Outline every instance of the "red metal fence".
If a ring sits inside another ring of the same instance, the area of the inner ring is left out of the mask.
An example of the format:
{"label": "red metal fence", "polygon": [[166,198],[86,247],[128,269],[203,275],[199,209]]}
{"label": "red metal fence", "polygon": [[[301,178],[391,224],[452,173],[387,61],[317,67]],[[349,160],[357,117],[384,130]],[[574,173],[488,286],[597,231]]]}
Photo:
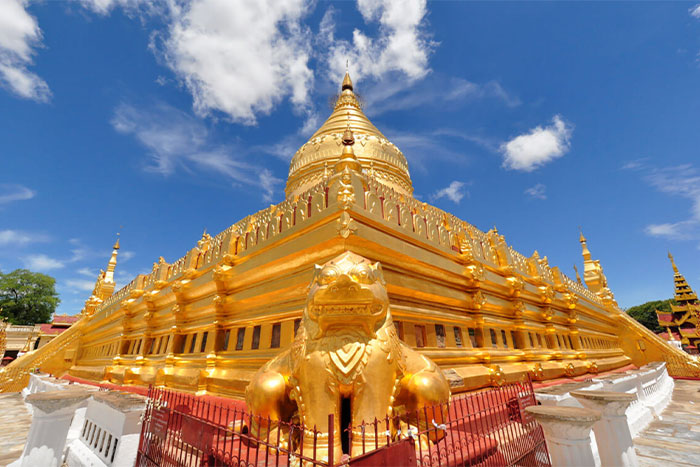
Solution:
{"label": "red metal fence", "polygon": [[271,420],[190,395],[154,388],[149,390],[149,400],[144,417],[136,466],[263,466],[314,465],[323,466],[352,465],[479,466],[521,466],[544,467],[551,466],[541,427],[523,409],[536,403],[530,381],[504,386],[465,396],[454,397],[449,404],[429,407],[413,412],[344,428],[341,435],[344,443],[344,452],[353,452],[353,458],[345,455],[340,459],[333,459],[333,447],[339,440],[334,440],[334,415],[329,415],[327,426],[309,428],[296,424],[282,423],[275,429],[260,429],[257,439],[246,430],[249,426],[271,427]]}

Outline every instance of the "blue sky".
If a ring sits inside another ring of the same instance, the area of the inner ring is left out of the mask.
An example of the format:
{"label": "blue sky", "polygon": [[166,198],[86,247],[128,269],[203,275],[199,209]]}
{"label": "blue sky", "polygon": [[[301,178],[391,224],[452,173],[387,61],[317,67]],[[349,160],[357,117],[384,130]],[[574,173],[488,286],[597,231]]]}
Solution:
{"label": "blue sky", "polygon": [[600,259],[616,298],[623,307],[672,296],[672,272],[665,253],[670,249],[692,286],[700,288],[700,5],[680,2],[516,2],[345,2],[185,0],[154,1],[128,0],[36,1],[2,0],[0,10],[0,271],[26,267],[56,276],[62,301],[58,312],[76,314],[91,291],[98,270],[105,267],[117,232],[121,231],[122,248],[117,269],[118,286],[143,273],[161,256],[172,262],[194,245],[204,229],[213,234],[271,203],[282,201],[290,157],[330,113],[329,97],[336,92],[347,61],[369,118],[408,157],[416,195],[486,230],[495,225],[514,248],[529,256],[535,249],[572,277],[572,265],[581,263],[578,228],[582,227],[594,257]]}

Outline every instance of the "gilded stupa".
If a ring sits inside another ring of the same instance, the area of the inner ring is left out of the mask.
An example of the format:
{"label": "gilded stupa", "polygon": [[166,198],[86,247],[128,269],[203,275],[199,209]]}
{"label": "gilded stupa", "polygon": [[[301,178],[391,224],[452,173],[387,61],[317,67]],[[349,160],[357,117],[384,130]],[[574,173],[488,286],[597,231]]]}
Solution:
{"label": "gilded stupa", "polygon": [[[485,232],[442,210],[415,199],[406,157],[366,118],[347,74],[330,118],[292,157],[284,201],[244,218],[214,237],[206,234],[181,258],[171,262],[160,257],[149,274],[139,275],[115,293],[114,274],[119,249],[116,244],[106,271],[101,272],[76,324],[43,347],[22,357],[0,372],[0,389],[7,392],[22,389],[32,368],[94,382],[107,381],[121,385],[154,386],[243,398],[250,383],[273,364],[281,376],[289,365],[281,360],[295,341],[326,328],[323,319],[339,328],[338,314],[351,310],[368,315],[351,323],[375,332],[366,322],[379,309],[361,300],[360,286],[370,279],[392,311],[382,314],[381,331],[402,354],[426,356],[423,372],[439,366],[431,401],[444,399],[443,378],[453,394],[532,376],[536,381],[587,375],[632,365],[666,360],[670,373],[700,375],[700,368],[689,356],[641,326],[618,307],[598,260],[594,260],[583,235],[584,279],[572,280],[536,252],[528,256],[515,251],[495,228]],[[327,284],[326,280],[338,281],[354,301],[349,305],[332,296],[317,306],[309,295],[309,284]],[[332,364],[350,372],[365,353],[349,351]],[[316,324],[303,321],[307,315],[321,320]],[[363,340],[356,348],[365,349]]]}

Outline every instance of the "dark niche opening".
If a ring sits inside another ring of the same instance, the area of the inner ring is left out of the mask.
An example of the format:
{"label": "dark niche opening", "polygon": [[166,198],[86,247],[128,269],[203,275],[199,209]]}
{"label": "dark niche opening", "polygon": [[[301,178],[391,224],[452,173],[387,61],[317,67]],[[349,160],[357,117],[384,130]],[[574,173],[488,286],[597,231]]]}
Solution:
{"label": "dark niche opening", "polygon": [[351,401],[351,397],[341,397],[340,412],[340,420],[342,453],[350,455],[350,433],[352,421]]}

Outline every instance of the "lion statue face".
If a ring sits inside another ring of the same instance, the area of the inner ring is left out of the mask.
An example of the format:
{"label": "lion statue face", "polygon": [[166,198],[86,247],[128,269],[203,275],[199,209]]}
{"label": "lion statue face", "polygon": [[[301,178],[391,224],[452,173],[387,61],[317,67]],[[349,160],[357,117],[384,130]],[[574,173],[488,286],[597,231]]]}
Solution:
{"label": "lion statue face", "polygon": [[312,335],[318,337],[347,330],[361,331],[374,338],[376,331],[384,325],[389,315],[389,302],[381,267],[379,263],[372,264],[364,258],[351,252],[345,252],[322,266],[316,265],[314,276],[311,283],[305,311],[305,324],[308,330],[316,329]]}

